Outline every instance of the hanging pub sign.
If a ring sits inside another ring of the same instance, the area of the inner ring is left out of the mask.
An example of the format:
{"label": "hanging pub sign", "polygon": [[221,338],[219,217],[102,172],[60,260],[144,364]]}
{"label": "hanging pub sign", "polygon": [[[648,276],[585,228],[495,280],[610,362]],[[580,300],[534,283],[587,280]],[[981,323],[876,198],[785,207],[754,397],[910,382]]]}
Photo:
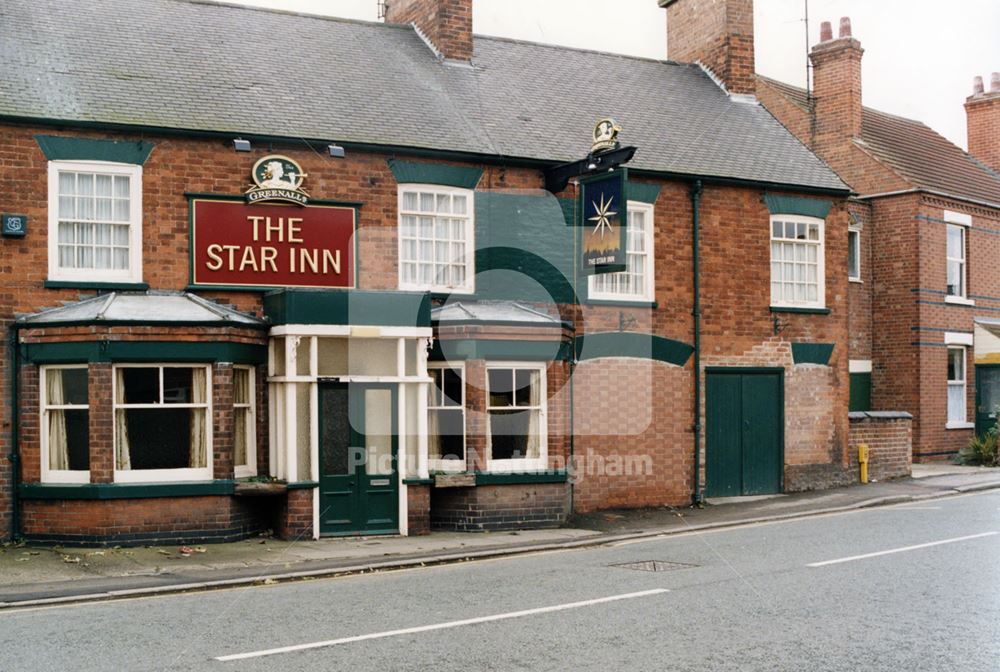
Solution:
{"label": "hanging pub sign", "polygon": [[580,185],[582,241],[582,269],[585,274],[600,274],[624,271],[626,267],[627,187],[627,169],[621,168],[613,171],[582,179]]}
{"label": "hanging pub sign", "polygon": [[357,211],[351,206],[313,204],[301,207],[269,203],[250,205],[240,200],[192,196],[190,201],[191,285],[199,286],[255,288],[291,287],[352,288],[355,283],[354,237]]}
{"label": "hanging pub sign", "polygon": [[252,168],[251,175],[254,183],[245,193],[246,203],[279,202],[286,202],[302,205],[308,204],[308,194],[301,188],[306,176],[297,162],[290,158],[282,155],[269,155],[258,160]]}

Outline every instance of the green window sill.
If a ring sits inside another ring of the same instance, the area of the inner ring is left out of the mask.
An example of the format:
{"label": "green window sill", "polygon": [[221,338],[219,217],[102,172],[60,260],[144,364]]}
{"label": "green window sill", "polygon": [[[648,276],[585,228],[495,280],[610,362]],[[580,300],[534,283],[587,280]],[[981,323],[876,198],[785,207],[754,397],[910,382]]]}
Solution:
{"label": "green window sill", "polygon": [[488,472],[476,472],[476,485],[501,485],[555,483],[565,483],[568,479],[568,473],[564,470],[557,471],[518,473]]}
{"label": "green window sill", "polygon": [[793,307],[771,306],[769,311],[772,313],[782,313],[805,314],[816,314],[827,315],[831,313],[830,308],[805,308]]}
{"label": "green window sill", "polygon": [[149,284],[141,282],[137,283],[103,282],[95,281],[91,282],[46,280],[43,284],[44,288],[61,289],[107,290],[130,291],[144,291],[149,289]]}
{"label": "green window sill", "polygon": [[101,500],[199,496],[219,496],[232,495],[236,484],[231,479],[199,482],[192,481],[161,483],[98,483],[66,484],[22,483],[18,489],[18,494],[21,499],[44,500]]}

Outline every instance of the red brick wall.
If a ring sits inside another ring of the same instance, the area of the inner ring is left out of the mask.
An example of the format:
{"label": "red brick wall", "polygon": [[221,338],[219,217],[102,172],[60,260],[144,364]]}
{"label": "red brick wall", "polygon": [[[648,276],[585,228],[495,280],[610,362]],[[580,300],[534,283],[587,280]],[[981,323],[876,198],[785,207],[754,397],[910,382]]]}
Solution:
{"label": "red brick wall", "polygon": [[584,512],[605,508],[628,508],[670,505],[680,506],[690,503],[693,485],[693,414],[691,369],[649,360],[625,358],[603,358],[581,362],[574,370],[574,511]]}
{"label": "red brick wall", "polygon": [[385,19],[387,23],[407,24],[415,23],[418,28],[445,58],[466,61],[471,60],[473,54],[472,13],[472,0],[387,0],[386,5],[386,14]]}
{"label": "red brick wall", "polygon": [[848,37],[820,43],[811,50],[810,57],[813,67],[814,87],[813,92],[816,114],[816,140],[822,144],[829,141],[838,142],[845,138],[859,137],[861,132],[862,114],[862,96],[861,63],[863,51],[858,41]]}
{"label": "red brick wall", "polygon": [[995,170],[1000,172],[1000,92],[990,92],[985,94],[968,98],[965,104],[967,116],[967,127],[968,149],[969,153]]}
{"label": "red brick wall", "polygon": [[408,535],[413,536],[430,534],[430,493],[431,489],[429,485],[406,485],[408,507],[407,512]]}
{"label": "red brick wall", "polygon": [[145,543],[171,543],[236,540],[261,531],[264,518],[258,510],[259,499],[221,496],[100,500],[23,500],[22,525],[25,538],[41,541],[57,541],[64,544],[112,543],[125,545]]}
{"label": "red brick wall", "polygon": [[[275,532],[279,538],[292,541],[312,539],[314,534],[313,529],[313,509],[314,489],[307,488],[287,490],[287,497],[282,498],[277,509],[274,526]],[[272,509],[276,505],[272,498],[264,498],[265,503]]]}
{"label": "red brick wall", "polygon": [[565,521],[569,508],[569,487],[565,482],[533,485],[496,485],[461,488],[432,488],[430,499],[431,511],[431,525],[433,529],[464,531],[504,530],[557,527]]}
{"label": "red brick wall", "polygon": [[723,81],[730,92],[741,94],[753,94],[755,86],[754,38],[753,27],[753,0],[678,0],[667,6],[667,47],[669,59],[682,62],[701,62]]}
{"label": "red brick wall", "polygon": [[851,474],[856,482],[859,478],[858,455],[858,445],[865,444],[869,449],[869,480],[885,480],[909,476],[912,471],[911,442],[912,436],[910,419],[905,414],[895,413],[880,414],[876,412],[871,414],[851,413],[849,448]]}
{"label": "red brick wall", "polygon": [[90,481],[97,483],[110,483],[114,481],[114,471],[116,464],[114,437],[114,419],[112,381],[113,369],[111,363],[93,363],[88,366],[88,397]]}

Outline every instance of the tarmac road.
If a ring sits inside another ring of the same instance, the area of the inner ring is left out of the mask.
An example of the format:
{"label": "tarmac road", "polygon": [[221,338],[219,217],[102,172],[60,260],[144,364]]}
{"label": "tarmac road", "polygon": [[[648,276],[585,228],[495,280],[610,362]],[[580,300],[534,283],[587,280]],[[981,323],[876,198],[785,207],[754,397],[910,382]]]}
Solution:
{"label": "tarmac road", "polygon": [[[0,612],[0,670],[464,670],[774,670],[1000,671],[1000,492],[992,491],[932,501],[589,548],[378,574],[194,594]],[[669,562],[650,571],[613,565],[651,561]]]}

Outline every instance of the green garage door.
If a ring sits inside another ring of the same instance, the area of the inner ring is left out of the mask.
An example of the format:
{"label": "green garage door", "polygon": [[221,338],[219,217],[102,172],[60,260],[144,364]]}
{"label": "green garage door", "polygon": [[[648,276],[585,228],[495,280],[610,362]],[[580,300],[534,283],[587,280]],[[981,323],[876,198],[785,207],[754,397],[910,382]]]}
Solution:
{"label": "green garage door", "polygon": [[783,453],[783,373],[780,369],[751,371],[735,369],[708,371],[706,378],[706,495],[710,497],[772,494],[781,492]]}

